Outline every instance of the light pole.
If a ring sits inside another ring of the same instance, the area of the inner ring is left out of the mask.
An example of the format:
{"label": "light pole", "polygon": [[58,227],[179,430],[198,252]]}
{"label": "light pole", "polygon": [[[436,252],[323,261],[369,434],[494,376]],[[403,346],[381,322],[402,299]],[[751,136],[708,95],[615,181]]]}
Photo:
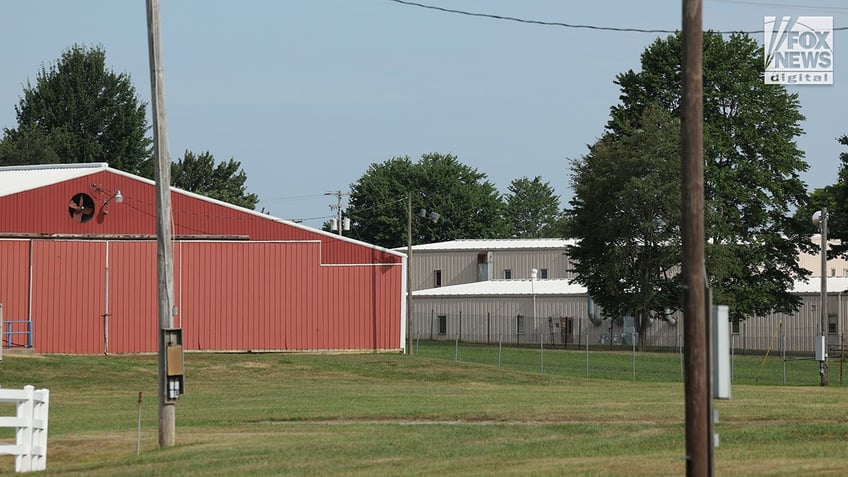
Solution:
{"label": "light pole", "polygon": [[[412,232],[412,192],[407,192],[407,274],[406,278],[407,286],[406,306],[407,324],[407,355],[413,355],[413,329],[412,306]],[[440,214],[431,210],[428,214],[427,209],[421,209],[419,215],[422,219],[427,219],[435,223],[439,220]]]}
{"label": "light pole", "polygon": [[826,207],[815,213],[812,218],[812,222],[821,227],[821,294],[820,298],[821,302],[820,307],[821,318],[820,320],[821,334],[818,338],[821,349],[819,355],[821,386],[828,386],[827,341],[828,310],[827,291],[827,223],[828,215]]}
{"label": "light pole", "polygon": [[412,332],[412,326],[413,322],[412,315],[412,232],[412,194],[408,191],[407,198],[407,285],[406,309],[407,321],[407,337],[408,341],[407,348],[407,354],[411,356],[413,343]]}

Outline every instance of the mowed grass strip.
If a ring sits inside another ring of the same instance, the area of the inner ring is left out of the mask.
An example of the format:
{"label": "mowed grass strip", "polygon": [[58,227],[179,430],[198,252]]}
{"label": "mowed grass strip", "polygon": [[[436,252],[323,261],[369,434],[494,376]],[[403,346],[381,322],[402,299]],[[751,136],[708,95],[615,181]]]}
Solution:
{"label": "mowed grass strip", "polygon": [[[5,356],[0,366],[0,386],[15,388],[28,384],[51,389],[48,470],[41,475],[353,475],[682,475],[685,469],[684,390],[676,374],[677,358],[674,354],[654,356],[670,370],[667,382],[600,379],[519,370],[434,357],[379,354],[348,355],[238,354],[191,353],[186,355],[186,395],[177,403],[177,446],[159,450],[156,392],[157,366],[156,356]],[[733,385],[733,400],[715,403],[721,417],[716,427],[722,444],[716,451],[716,473],[728,475],[848,474],[848,417],[844,408],[845,390],[839,387],[752,385]],[[137,392],[142,391],[142,455],[136,456]],[[14,465],[10,456],[0,456],[0,473],[12,472]],[[598,365],[605,359],[617,364],[622,355],[597,353]]]}

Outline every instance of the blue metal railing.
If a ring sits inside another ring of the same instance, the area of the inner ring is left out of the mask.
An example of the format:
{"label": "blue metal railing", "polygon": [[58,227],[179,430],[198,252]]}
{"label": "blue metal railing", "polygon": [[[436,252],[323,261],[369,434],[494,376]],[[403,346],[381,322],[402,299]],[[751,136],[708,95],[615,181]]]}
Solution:
{"label": "blue metal railing", "polygon": [[[13,341],[13,335],[26,335],[26,343],[25,347],[30,349],[33,347],[32,334],[33,327],[31,321],[25,320],[17,320],[15,321],[2,321],[2,329],[0,329],[0,346],[3,346],[8,349],[15,347],[23,347],[23,345],[17,343],[18,339]],[[25,330],[21,330],[21,328],[25,328]]]}

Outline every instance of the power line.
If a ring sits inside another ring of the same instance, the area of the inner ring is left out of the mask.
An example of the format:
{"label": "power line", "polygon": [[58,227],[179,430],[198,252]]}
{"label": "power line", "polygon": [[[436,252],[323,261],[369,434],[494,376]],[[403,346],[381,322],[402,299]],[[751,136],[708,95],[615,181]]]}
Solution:
{"label": "power line", "polygon": [[[676,34],[679,30],[659,29],[650,29],[623,27],[615,27],[584,24],[575,24],[560,22],[539,20],[525,19],[516,17],[460,10],[447,8],[405,0],[389,0],[389,1],[403,5],[416,7],[448,13],[476,17],[498,20],[515,22],[525,24],[560,27],[575,29],[585,29],[601,31],[664,34]],[[719,34],[726,35],[737,33],[746,34],[751,34],[764,33],[764,30],[738,30],[736,31],[718,31]],[[834,27],[833,30],[848,30],[848,27]]]}

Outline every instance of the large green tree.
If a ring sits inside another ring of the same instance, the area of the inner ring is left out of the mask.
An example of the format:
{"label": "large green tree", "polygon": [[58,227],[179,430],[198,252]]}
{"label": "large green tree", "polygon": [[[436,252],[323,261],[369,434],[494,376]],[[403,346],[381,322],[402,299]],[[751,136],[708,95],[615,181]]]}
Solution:
{"label": "large green tree", "polygon": [[[423,155],[417,163],[406,156],[393,158],[383,163],[371,164],[366,172],[356,183],[352,184],[348,213],[353,222],[351,235],[365,241],[391,248],[407,245],[407,196],[412,195],[412,243],[417,244],[468,238],[504,238],[507,234],[507,226],[503,216],[503,200],[494,185],[486,179],[486,175],[458,161],[457,157],[449,154],[430,153]],[[438,213],[440,217],[436,222],[418,216],[421,210]]]}
{"label": "large green tree", "polygon": [[[835,241],[829,246],[828,254],[830,258],[840,257],[848,258],[848,152],[842,152],[839,157],[840,161],[836,183],[814,190],[810,195],[809,202],[806,207],[799,208],[796,214],[797,221],[803,225],[809,233],[819,233],[819,228],[811,223],[812,214],[826,207],[828,212],[828,241]],[[844,146],[848,146],[848,135],[844,135],[836,140]]]}
{"label": "large green tree", "polygon": [[[798,249],[810,243],[791,211],[806,204],[806,187],[798,176],[809,167],[794,140],[802,133],[798,97],[779,85],[768,85],[763,82],[764,63],[762,49],[755,40],[744,34],[735,34],[725,38],[717,32],[705,32],[704,37],[703,102],[704,108],[705,222],[708,280],[714,292],[714,302],[728,305],[734,320],[775,311],[792,312],[797,308],[800,299],[791,293],[793,281],[810,275],[798,265]],[[679,34],[655,40],[641,55],[641,72],[627,71],[615,79],[621,90],[620,103],[612,108],[608,131],[619,134],[640,117],[649,104],[657,104],[679,117],[681,98],[681,38]]]}
{"label": "large green tree", "polygon": [[574,263],[577,281],[585,285],[596,303],[601,306],[606,317],[633,316],[638,334],[643,338],[650,319],[661,316],[669,309],[679,309],[680,217],[680,159],[679,122],[666,111],[657,107],[647,107],[637,121],[623,123],[617,132],[606,132],[590,149],[589,154],[571,162],[573,198],[570,202],[568,235],[578,239],[577,245],[569,247],[569,254]]}
{"label": "large green tree", "polygon": [[239,162],[232,159],[216,164],[213,155],[207,151],[199,155],[187,150],[182,158],[171,164],[171,182],[173,186],[246,208],[254,209],[259,200],[258,195],[247,192],[245,184],[247,178]]}
{"label": "large green tree", "polygon": [[89,48],[76,45],[63,52],[56,64],[41,69],[33,86],[28,82],[16,110],[18,128],[5,129],[0,152],[0,164],[78,163],[105,162],[118,169],[137,174],[153,169],[144,165],[151,157],[151,141],[146,135],[148,128],[144,103],[140,101],[128,75],[115,73],[106,68],[106,52],[100,47]]}
{"label": "large green tree", "polygon": [[532,179],[525,177],[513,180],[510,184],[505,198],[506,204],[505,212],[507,221],[511,229],[511,238],[545,238],[562,237],[563,233],[562,211],[558,197],[548,182],[542,182],[541,177],[537,176]]}

